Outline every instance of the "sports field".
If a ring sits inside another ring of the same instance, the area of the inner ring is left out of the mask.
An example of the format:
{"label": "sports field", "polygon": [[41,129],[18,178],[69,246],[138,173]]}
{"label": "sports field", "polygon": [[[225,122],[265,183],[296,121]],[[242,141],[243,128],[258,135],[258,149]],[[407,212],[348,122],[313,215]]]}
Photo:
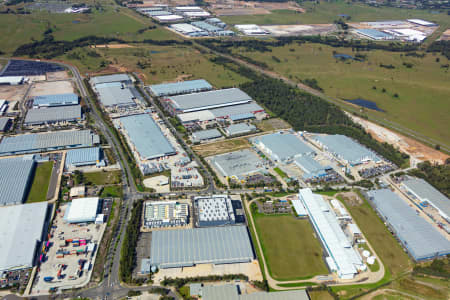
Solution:
{"label": "sports field", "polygon": [[48,187],[50,182],[53,166],[53,162],[47,162],[41,163],[36,166],[34,178],[31,187],[28,197],[26,202],[29,203],[47,201],[47,195]]}
{"label": "sports field", "polygon": [[[450,111],[450,74],[445,66],[449,63],[448,59],[441,55],[420,52],[419,55],[425,54],[425,57],[406,56],[405,53],[398,53],[379,50],[354,52],[351,48],[335,48],[325,45],[308,43],[300,45],[294,43],[281,47],[272,48],[271,52],[246,51],[234,48],[234,52],[265,63],[276,72],[295,81],[315,78],[326,95],[342,100],[361,98],[375,102],[384,112],[365,109],[366,112],[380,119],[388,119],[422,134],[437,141],[436,143],[450,145],[450,119],[448,115]],[[358,54],[366,56],[363,62],[349,59],[343,61],[334,57],[335,53],[354,56]],[[390,68],[382,67],[381,63]]]}
{"label": "sports field", "polygon": [[307,219],[300,220],[295,218],[291,215],[264,215],[257,213],[253,213],[256,229],[263,248],[264,256],[268,265],[269,271],[273,278],[279,280],[291,280],[307,278],[317,275],[324,274],[328,274],[322,255],[322,249],[319,242],[314,235],[314,230]]}

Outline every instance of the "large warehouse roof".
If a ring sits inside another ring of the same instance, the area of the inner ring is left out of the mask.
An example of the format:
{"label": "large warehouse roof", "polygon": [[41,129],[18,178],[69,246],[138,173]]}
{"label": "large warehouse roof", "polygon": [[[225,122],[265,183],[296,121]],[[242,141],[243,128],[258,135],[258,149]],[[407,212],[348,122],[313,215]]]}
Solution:
{"label": "large warehouse roof", "polygon": [[209,300],[309,300],[309,296],[305,290],[282,291],[278,292],[255,292],[247,294],[239,294],[238,285],[232,284],[226,284],[222,285],[206,285],[200,288],[201,292],[202,299]]}
{"label": "large warehouse roof", "polygon": [[232,124],[225,128],[225,130],[226,134],[230,136],[235,135],[245,134],[256,131],[256,127],[254,125],[245,123],[240,123],[236,124]]}
{"label": "large warehouse roof", "polygon": [[254,257],[252,248],[246,226],[240,225],[234,226],[214,227],[186,229],[157,231],[152,232],[151,253],[150,257],[152,264],[160,268],[165,268],[191,266],[198,264],[222,264],[250,262]]}
{"label": "large warehouse roof", "polygon": [[34,107],[51,106],[58,106],[75,105],[79,104],[79,98],[77,94],[71,93],[65,93],[67,94],[63,94],[43,95],[34,97],[33,104]]}
{"label": "large warehouse roof", "polygon": [[379,212],[392,227],[397,237],[408,250],[415,260],[421,260],[431,258],[442,255],[450,254],[450,242],[430,223],[416,213],[415,209],[411,207],[395,193],[388,189],[381,189],[379,190],[369,191],[368,194]]}
{"label": "large warehouse roof", "polygon": [[115,74],[111,75],[107,75],[94,77],[90,79],[92,85],[93,84],[94,85],[103,83],[116,82],[131,82],[131,78],[126,74]]}
{"label": "large warehouse roof", "polygon": [[24,201],[31,182],[31,178],[35,164],[34,159],[16,158],[8,158],[4,159],[0,159],[0,205],[19,204]]}
{"label": "large warehouse roof", "polygon": [[213,129],[202,130],[193,132],[192,135],[194,141],[201,141],[213,139],[222,137],[222,135],[217,129],[213,128]]}
{"label": "large warehouse roof", "polygon": [[40,241],[43,235],[43,231],[47,213],[47,202],[39,202],[28,204],[4,207],[0,207],[0,271],[18,268],[25,268],[32,267],[35,257],[35,253],[38,241]]}
{"label": "large warehouse roof", "polygon": [[125,131],[133,144],[133,148],[137,151],[142,159],[152,159],[177,153],[174,148],[150,115],[146,114],[140,114],[124,117],[119,119],[122,124]]}
{"label": "large warehouse roof", "polygon": [[24,123],[27,125],[35,125],[49,123],[61,122],[68,121],[68,122],[80,120],[82,119],[82,111],[80,105],[74,105],[70,106],[63,106],[51,107],[47,108],[33,109],[29,110],[26,116]]}
{"label": "large warehouse roof", "polygon": [[305,156],[296,157],[294,160],[295,164],[304,172],[303,177],[305,179],[321,176],[326,174],[326,170],[331,168],[327,166],[323,166],[313,158],[312,157],[308,155],[303,155]]}
{"label": "large warehouse roof", "polygon": [[230,117],[230,118],[235,115],[239,115],[245,113],[251,113],[260,112],[264,111],[264,108],[263,108],[255,102],[253,101],[251,102],[239,105],[225,107],[212,109],[210,110],[215,117],[218,118],[225,118]]}
{"label": "large warehouse roof", "polygon": [[72,223],[91,222],[95,221],[97,215],[99,204],[99,197],[93,197],[91,198],[81,198],[73,199],[67,208],[64,217],[68,223]]}
{"label": "large warehouse roof", "polygon": [[344,160],[351,164],[359,164],[365,161],[370,160],[377,162],[379,162],[381,159],[377,154],[346,136],[342,135],[317,135],[313,138],[327,149],[326,150],[334,154],[340,159]]}
{"label": "large warehouse roof", "polygon": [[437,209],[438,209],[443,216],[448,220],[450,220],[450,200],[444,195],[423,179],[415,178],[410,178],[407,180],[403,181],[403,185],[413,194],[422,201],[427,201]]}
{"label": "large warehouse roof", "polygon": [[66,148],[85,147],[93,146],[95,144],[99,143],[99,136],[88,130],[71,130],[69,131],[61,131],[36,134],[28,134],[9,137],[4,137],[0,144],[0,155],[8,155],[34,152]]}
{"label": "large warehouse roof", "polygon": [[238,104],[249,103],[252,99],[246,93],[236,88],[232,88],[228,89],[218,90],[190,94],[170,97],[171,102],[174,109],[178,111],[184,112],[188,112],[208,109],[229,106]]}
{"label": "large warehouse roof", "polygon": [[103,105],[107,107],[110,106],[124,106],[135,105],[134,101],[135,97],[132,92],[129,88],[123,87],[121,83],[114,83],[107,86],[101,87],[97,86],[97,90],[99,95],[99,99]]}
{"label": "large warehouse roof", "polygon": [[201,79],[199,80],[195,80],[185,81],[173,83],[168,83],[153,85],[150,86],[150,89],[154,95],[159,96],[167,96],[181,94],[197,92],[211,90],[212,86],[205,80]]}
{"label": "large warehouse roof", "polygon": [[234,176],[239,178],[253,173],[260,172],[265,172],[265,168],[262,161],[259,156],[255,153],[247,149],[242,150],[215,156],[211,158],[212,162],[222,175],[226,177],[230,177]]}
{"label": "large warehouse roof", "polygon": [[66,167],[74,166],[78,166],[98,163],[102,159],[101,154],[101,148],[99,147],[93,147],[91,148],[87,148],[75,149],[67,151],[65,162]]}
{"label": "large warehouse roof", "polygon": [[253,139],[254,142],[262,146],[267,153],[276,161],[286,161],[291,159],[298,155],[302,155],[307,154],[314,151],[306,144],[293,134],[287,133],[273,133],[275,134],[270,134],[259,137]]}

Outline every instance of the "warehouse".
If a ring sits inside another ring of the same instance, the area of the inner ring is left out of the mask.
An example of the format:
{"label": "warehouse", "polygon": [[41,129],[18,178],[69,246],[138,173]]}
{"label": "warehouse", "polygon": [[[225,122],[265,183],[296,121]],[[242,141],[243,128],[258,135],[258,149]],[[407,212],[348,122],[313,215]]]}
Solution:
{"label": "warehouse", "polygon": [[0,77],[0,85],[18,85],[22,84],[26,81],[24,76],[6,76],[4,77]]}
{"label": "warehouse", "polygon": [[255,24],[241,24],[239,25],[235,25],[236,28],[244,34],[247,35],[251,36],[266,35],[270,33],[259,26]]}
{"label": "warehouse", "polygon": [[312,193],[311,189],[307,188],[299,190],[299,198],[304,206],[309,216],[310,220],[328,255],[326,261],[331,271],[336,271],[338,276],[342,279],[352,279],[360,271],[364,271],[366,268],[358,252],[352,246],[349,240],[342,229],[336,215],[331,208],[328,202],[320,195]]}
{"label": "warehouse", "polygon": [[90,79],[90,82],[92,86],[94,86],[98,84],[107,83],[111,83],[116,82],[126,84],[130,84],[132,83],[132,79],[126,74],[115,74],[111,75],[107,75],[94,77]]}
{"label": "warehouse", "polygon": [[204,110],[202,111],[192,112],[188,113],[178,114],[177,117],[183,125],[183,126],[187,127],[192,126],[195,124],[199,124],[200,125],[204,123],[206,124],[210,122],[215,121],[216,118],[212,112],[208,110]]}
{"label": "warehouse", "polygon": [[47,221],[47,211],[48,207],[46,202],[33,203],[4,207],[0,207],[0,238],[2,242],[0,249],[0,271],[15,270],[29,268],[33,267],[37,257],[41,242],[43,238]]}
{"label": "warehouse", "polygon": [[89,130],[71,130],[69,131],[62,131],[34,134],[27,134],[8,137],[4,137],[1,141],[0,146],[0,156],[20,154],[30,153],[44,151],[51,151],[69,148],[90,147],[101,142],[100,141],[99,136],[93,133]]}
{"label": "warehouse", "polygon": [[253,251],[246,225],[237,225],[235,226],[211,227],[187,229],[168,230],[156,231],[152,232],[151,251],[150,257],[152,266],[163,269],[168,268],[178,268],[192,266],[199,264],[230,264],[251,262],[254,258]]}
{"label": "warehouse", "polygon": [[186,17],[190,19],[194,19],[210,17],[208,16],[212,15],[208,12],[204,11],[189,11],[181,13]]}
{"label": "warehouse", "polygon": [[232,284],[229,283],[221,285],[209,285],[200,286],[197,294],[191,294],[191,296],[196,296],[200,295],[202,299],[209,300],[310,300],[306,290],[279,291],[263,292],[254,292],[247,294],[242,293],[241,288],[239,284]]}
{"label": "warehouse", "polygon": [[227,195],[213,195],[209,197],[194,197],[194,203],[197,217],[196,224],[199,227],[206,227],[217,226],[232,225],[236,222],[233,208],[231,198]]}
{"label": "warehouse", "polygon": [[69,223],[82,223],[93,222],[96,220],[97,214],[99,211],[99,207],[100,199],[97,197],[92,197],[90,198],[81,198],[73,199],[68,205],[65,212],[64,219]]}
{"label": "warehouse", "polygon": [[161,23],[169,23],[176,22],[180,21],[184,19],[184,17],[179,15],[169,14],[171,15],[164,15],[154,16],[153,19]]}
{"label": "warehouse", "polygon": [[258,173],[265,173],[267,172],[262,160],[257,154],[247,149],[237,151],[215,156],[211,158],[211,162],[214,167],[219,171],[222,176],[232,178],[240,179],[244,179],[248,175]]}
{"label": "warehouse", "polygon": [[450,223],[450,200],[444,195],[423,179],[417,178],[413,178],[409,178],[401,183],[402,185],[409,193],[422,202],[428,203],[438,210],[440,215]]}
{"label": "warehouse", "polygon": [[178,23],[180,24],[176,24],[170,25],[170,28],[184,35],[189,35],[187,36],[194,35],[200,35],[207,36],[208,34],[207,32],[199,28],[187,23]]}
{"label": "warehouse", "polygon": [[450,243],[433,225],[417,214],[414,208],[409,205],[395,193],[388,189],[381,189],[367,192],[370,199],[384,220],[389,223],[389,226],[397,237],[413,258],[417,261],[429,259],[450,254]]}
{"label": "warehouse", "polygon": [[262,136],[251,139],[251,141],[259,147],[271,157],[275,161],[286,163],[289,163],[295,157],[314,153],[312,149],[306,144],[293,134],[289,133],[275,133],[271,134]]}
{"label": "warehouse", "polygon": [[20,204],[25,201],[32,182],[35,163],[33,159],[29,158],[8,158],[4,159],[0,159],[0,205],[7,205]]}
{"label": "warehouse", "polygon": [[10,118],[0,118],[0,132],[4,132],[8,131],[11,125],[11,123],[12,123]]}
{"label": "warehouse", "polygon": [[388,31],[392,33],[392,34],[404,40],[409,41],[417,42],[421,42],[427,38],[427,35],[423,32],[417,30],[406,28],[404,29],[393,29]]}
{"label": "warehouse", "polygon": [[191,93],[195,93],[212,90],[213,87],[204,79],[194,80],[184,81],[172,83],[166,83],[149,86],[152,94],[159,97],[164,96],[169,96],[183,94]]}
{"label": "warehouse", "polygon": [[61,122],[76,122],[82,120],[82,111],[80,105],[74,105],[70,106],[63,106],[51,107],[47,108],[33,109],[29,110],[24,121],[24,125],[29,126],[36,125],[49,124]]}
{"label": "warehouse", "polygon": [[304,155],[304,156],[297,157],[294,159],[294,163],[304,172],[303,175],[303,179],[308,179],[326,176],[327,174],[326,170],[331,169],[331,167],[327,166],[323,166],[318,163],[314,158],[308,155]]}
{"label": "warehouse", "polygon": [[238,88],[231,88],[229,89],[217,90],[198,93],[189,94],[170,97],[166,100],[171,106],[174,112],[179,113],[183,113],[203,110],[230,106],[252,102],[252,98]]}
{"label": "warehouse", "polygon": [[114,106],[121,107],[131,107],[136,105],[135,101],[136,97],[129,88],[123,86],[123,84],[119,82],[110,83],[100,84],[95,87],[99,95],[99,99],[103,106],[108,107]]}
{"label": "warehouse", "polygon": [[365,37],[367,37],[373,40],[391,40],[395,39],[395,37],[387,33],[374,29],[357,29],[359,30],[355,30],[355,32]]}
{"label": "warehouse", "polygon": [[257,129],[256,128],[254,125],[245,123],[241,123],[237,124],[233,124],[228,126],[224,129],[226,135],[229,136],[233,136],[247,134],[251,133],[256,132]]}
{"label": "warehouse", "polygon": [[143,226],[147,228],[157,228],[166,227],[183,226],[187,224],[189,220],[189,205],[186,203],[179,203],[175,201],[158,202],[154,202],[146,201],[144,207],[144,222]]}
{"label": "warehouse", "polygon": [[146,114],[138,114],[140,115],[135,115],[119,118],[123,130],[129,138],[130,146],[134,151],[136,151],[142,160],[149,160],[171,155],[175,155],[176,151],[150,115]]}
{"label": "warehouse", "polygon": [[320,147],[329,152],[333,154],[338,160],[342,160],[345,164],[356,165],[361,164],[365,162],[372,161],[378,163],[382,161],[380,157],[372,151],[361,145],[350,138],[346,136],[342,135],[317,135],[312,138]]}
{"label": "warehouse", "polygon": [[70,170],[74,168],[85,166],[95,165],[98,167],[104,166],[105,164],[103,159],[103,155],[101,147],[93,147],[91,148],[87,148],[75,149],[67,151],[66,156],[65,163],[65,167]]}
{"label": "warehouse", "polygon": [[211,33],[216,33],[222,31],[223,31],[223,29],[219,27],[209,24],[203,21],[199,21],[195,22],[192,22],[191,24],[196,27]]}
{"label": "warehouse", "polygon": [[192,133],[192,139],[194,143],[199,142],[203,142],[216,139],[222,137],[222,134],[216,129],[211,129],[207,130],[203,130],[197,131]]}
{"label": "warehouse", "polygon": [[420,19],[407,19],[407,21],[413,24],[423,26],[430,27],[437,26],[437,24],[427,21]]}
{"label": "warehouse", "polygon": [[79,104],[79,96],[73,93],[67,93],[65,94],[58,94],[48,95],[38,96],[34,97],[33,102],[33,108],[48,107],[60,106],[77,105]]}

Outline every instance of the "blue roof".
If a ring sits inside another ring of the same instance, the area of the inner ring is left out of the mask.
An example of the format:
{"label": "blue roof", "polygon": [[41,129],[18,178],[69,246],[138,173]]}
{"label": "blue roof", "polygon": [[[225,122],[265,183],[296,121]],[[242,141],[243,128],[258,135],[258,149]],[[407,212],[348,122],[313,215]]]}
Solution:
{"label": "blue roof", "polygon": [[248,119],[255,118],[255,115],[252,113],[244,113],[240,114],[230,115],[230,119],[233,121],[243,120]]}
{"label": "blue roof", "polygon": [[201,79],[199,80],[195,80],[185,81],[173,83],[167,83],[163,84],[151,85],[150,88],[153,94],[157,96],[164,96],[180,94],[196,92],[201,91],[211,90],[213,87],[205,80]]}
{"label": "blue roof", "polygon": [[72,93],[67,93],[63,94],[54,94],[50,95],[36,96],[33,101],[33,105],[36,106],[56,106],[71,105],[75,105],[79,103],[79,99],[77,94]]}
{"label": "blue roof", "polygon": [[281,161],[285,161],[293,158],[298,155],[308,154],[313,152],[312,148],[311,148],[297,137],[295,135],[288,133],[274,133],[255,138],[254,140],[255,142],[263,145],[266,149],[266,150],[273,159]]}
{"label": "blue roof", "polygon": [[167,139],[159,127],[150,115],[146,114],[140,114],[119,118],[119,119],[130,140],[142,159],[152,159],[174,154],[177,152]]}
{"label": "blue roof", "polygon": [[30,185],[32,172],[35,165],[34,159],[18,158],[6,158],[4,159],[0,159],[0,205],[21,204],[25,199],[27,190]]}
{"label": "blue roof", "polygon": [[92,162],[94,163],[101,160],[101,151],[100,147],[95,147],[91,148],[85,148],[69,150],[66,155],[65,165],[67,166],[80,164]]}

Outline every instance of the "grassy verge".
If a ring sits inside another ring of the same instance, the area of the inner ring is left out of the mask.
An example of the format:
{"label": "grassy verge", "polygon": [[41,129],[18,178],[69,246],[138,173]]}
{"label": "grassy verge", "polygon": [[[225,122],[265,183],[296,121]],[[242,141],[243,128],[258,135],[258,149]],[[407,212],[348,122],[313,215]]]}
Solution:
{"label": "grassy verge", "polygon": [[302,282],[300,283],[293,283],[279,284],[276,286],[283,287],[301,287],[316,286],[317,284],[313,282]]}
{"label": "grassy verge", "polygon": [[47,194],[50,181],[53,167],[53,162],[49,161],[51,162],[46,162],[38,164],[35,170],[33,182],[26,202],[29,203],[47,201]]}
{"label": "grassy verge", "polygon": [[288,178],[288,175],[278,167],[275,167],[274,170],[281,178]]}

